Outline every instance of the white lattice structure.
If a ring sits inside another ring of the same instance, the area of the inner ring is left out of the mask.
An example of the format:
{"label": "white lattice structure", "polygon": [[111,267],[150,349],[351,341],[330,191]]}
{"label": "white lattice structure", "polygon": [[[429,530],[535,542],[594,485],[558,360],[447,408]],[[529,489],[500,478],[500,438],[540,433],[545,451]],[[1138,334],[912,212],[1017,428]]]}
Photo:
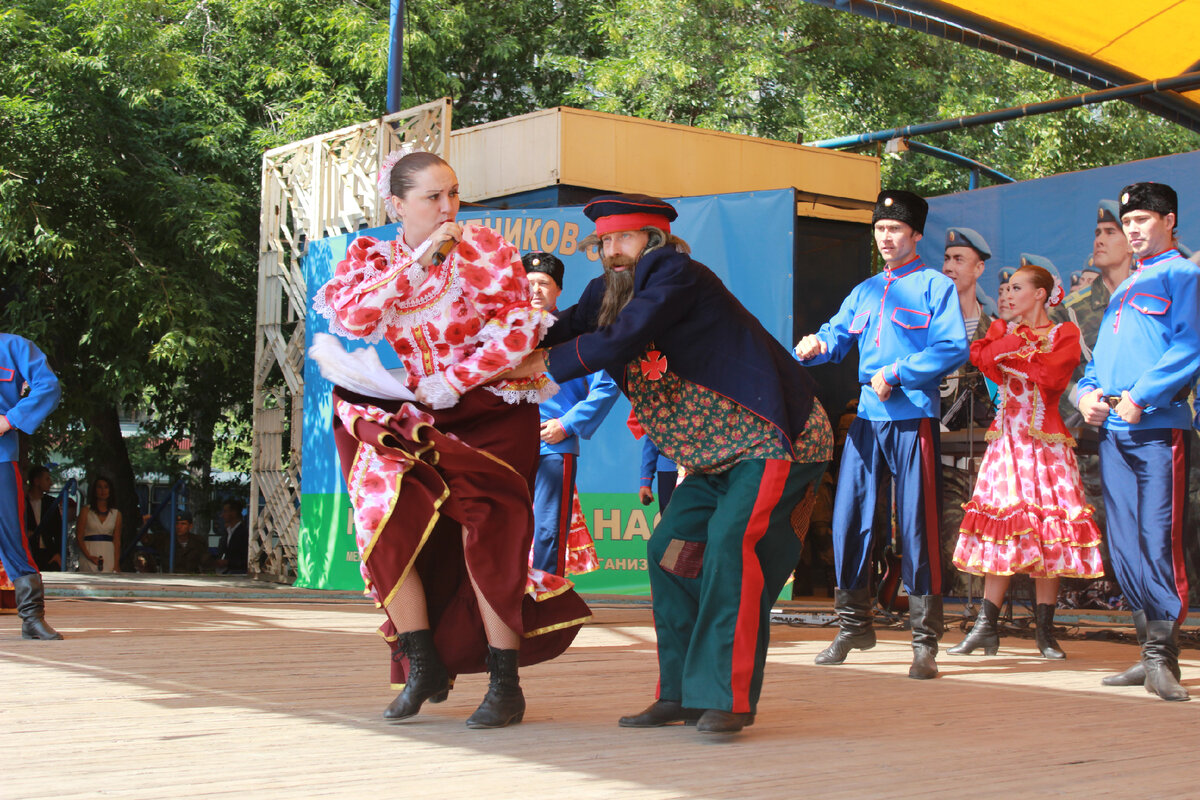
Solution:
{"label": "white lattice structure", "polygon": [[300,262],[306,242],[383,224],[386,218],[376,190],[375,178],[382,158],[405,142],[415,142],[417,148],[445,155],[451,123],[451,106],[447,98],[267,151],[263,158],[259,272],[253,400],[254,418],[250,508],[250,575],[289,583],[295,577],[299,526],[305,318],[308,294]]}

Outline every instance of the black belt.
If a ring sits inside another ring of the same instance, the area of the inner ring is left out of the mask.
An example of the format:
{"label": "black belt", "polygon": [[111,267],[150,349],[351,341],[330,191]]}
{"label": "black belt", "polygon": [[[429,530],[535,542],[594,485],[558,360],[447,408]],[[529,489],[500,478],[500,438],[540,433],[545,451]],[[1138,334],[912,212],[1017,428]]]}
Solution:
{"label": "black belt", "polygon": [[[1177,392],[1170,402],[1171,404],[1186,401],[1191,393],[1191,386],[1187,385]],[[1102,395],[1100,399],[1107,404],[1114,410],[1122,399],[1122,395]]]}

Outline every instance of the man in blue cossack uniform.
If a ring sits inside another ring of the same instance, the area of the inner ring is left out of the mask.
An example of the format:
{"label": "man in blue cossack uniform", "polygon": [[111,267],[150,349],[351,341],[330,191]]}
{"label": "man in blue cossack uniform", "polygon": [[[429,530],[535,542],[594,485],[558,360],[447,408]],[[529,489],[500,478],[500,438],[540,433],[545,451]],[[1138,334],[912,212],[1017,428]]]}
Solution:
{"label": "man in blue cossack uniform", "polygon": [[1114,289],[1103,316],[1091,359],[1078,386],[1078,405],[1085,421],[1101,427],[1099,452],[1106,516],[1106,535],[1115,575],[1130,605],[1141,647],[1141,660],[1125,672],[1103,679],[1106,685],[1144,685],[1146,690],[1166,700],[1188,700],[1190,695],[1179,682],[1178,631],[1187,611],[1188,584],[1183,558],[1183,533],[1187,510],[1188,450],[1186,440],[1193,422],[1187,398],[1200,370],[1200,268],[1182,257],[1176,246],[1177,196],[1166,184],[1143,182],[1126,186],[1120,197],[1120,219],[1136,261],[1133,272]]}
{"label": "man in blue cossack uniform", "polygon": [[843,450],[833,514],[833,527],[837,588],[834,599],[841,629],[833,642],[815,658],[818,664],[841,664],[851,649],[867,649],[875,645],[869,582],[873,520],[878,489],[887,472],[895,481],[897,525],[902,547],[902,580],[909,597],[914,656],[909,676],[920,680],[937,676],[935,657],[943,630],[942,592],[943,584],[940,550],[940,384],[943,377],[964,363],[969,350],[955,283],[937,270],[927,268],[916,253],[929,207],[923,198],[907,191],[884,191],[879,194],[873,215],[875,241],[886,269],[855,287],[834,317],[815,334],[804,337],[795,348],[798,359],[810,365],[843,360],[857,343],[859,354],[860,401]]}
{"label": "man in blue cossack uniform", "polygon": [[32,433],[57,405],[60,397],[59,384],[44,355],[32,342],[17,335],[0,333],[0,560],[14,586],[18,613],[22,622],[22,637],[29,639],[63,639],[44,619],[44,587],[27,539],[23,520],[25,505],[23,482],[19,464],[19,435]]}
{"label": "man in blue cossack uniform", "polygon": [[[566,576],[569,553],[568,536],[571,523],[580,439],[590,439],[604,420],[619,394],[616,384],[602,371],[588,377],[570,380],[560,384],[558,393],[539,404],[541,445],[535,484],[534,509],[535,524],[532,567],[558,575]],[[555,255],[543,251],[524,255],[522,260],[531,289],[531,304],[557,314],[557,300],[562,290],[564,265]]]}

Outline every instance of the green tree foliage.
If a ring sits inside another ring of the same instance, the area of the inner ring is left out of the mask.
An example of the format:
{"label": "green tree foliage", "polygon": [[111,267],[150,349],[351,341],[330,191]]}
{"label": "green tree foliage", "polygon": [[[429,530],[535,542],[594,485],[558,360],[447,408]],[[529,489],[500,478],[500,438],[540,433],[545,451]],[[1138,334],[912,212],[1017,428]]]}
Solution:
{"label": "green tree foliage", "polygon": [[[794,0],[617,0],[594,3],[591,20],[606,52],[601,58],[579,58],[573,63],[582,78],[568,93],[569,102],[595,109],[789,141],[818,139],[883,129],[1076,94],[1082,88],[1029,67],[947,41]],[[1124,103],[1108,104],[926,137],[927,143],[965,153],[1020,180],[1199,148],[1199,136]],[[885,180],[933,194],[966,189],[967,175],[960,168],[911,154],[884,159]]]}

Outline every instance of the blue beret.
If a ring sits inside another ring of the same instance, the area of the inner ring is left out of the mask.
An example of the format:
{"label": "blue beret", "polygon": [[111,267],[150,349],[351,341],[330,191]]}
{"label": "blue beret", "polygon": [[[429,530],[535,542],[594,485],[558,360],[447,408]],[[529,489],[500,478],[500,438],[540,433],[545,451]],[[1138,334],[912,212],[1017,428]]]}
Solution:
{"label": "blue beret", "polygon": [[1000,286],[1008,283],[1014,273],[1015,273],[1016,269],[1011,267],[1006,267],[998,273]]}
{"label": "blue beret", "polygon": [[984,261],[991,257],[990,247],[982,235],[973,229],[962,227],[952,227],[947,230],[945,247],[968,246],[975,250]]}
{"label": "blue beret", "polygon": [[1104,222],[1110,222],[1115,224],[1119,227],[1121,226],[1119,206],[1114,200],[1104,199],[1099,202],[1097,213],[1097,223]]}
{"label": "blue beret", "polygon": [[1058,278],[1059,274],[1056,267],[1048,258],[1034,254],[1022,253],[1020,263],[1021,267],[1030,266],[1036,266],[1047,270],[1053,277]]}

